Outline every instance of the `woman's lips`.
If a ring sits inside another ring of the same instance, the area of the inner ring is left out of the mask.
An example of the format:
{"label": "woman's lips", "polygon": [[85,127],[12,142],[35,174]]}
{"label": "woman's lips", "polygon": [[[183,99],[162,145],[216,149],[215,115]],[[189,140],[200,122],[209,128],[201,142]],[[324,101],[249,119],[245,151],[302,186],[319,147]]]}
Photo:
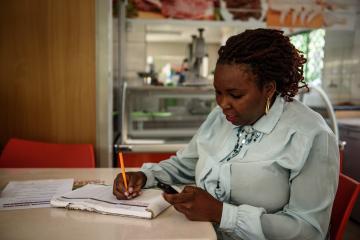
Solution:
{"label": "woman's lips", "polygon": [[237,117],[238,116],[234,115],[225,114],[226,119],[230,122],[233,123],[237,122]]}

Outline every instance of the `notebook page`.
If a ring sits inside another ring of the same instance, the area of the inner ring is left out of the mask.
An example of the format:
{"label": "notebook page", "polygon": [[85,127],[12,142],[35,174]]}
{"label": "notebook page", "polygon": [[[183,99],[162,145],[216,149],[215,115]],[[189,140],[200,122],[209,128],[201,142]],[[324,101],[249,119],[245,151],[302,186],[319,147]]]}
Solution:
{"label": "notebook page", "polygon": [[95,211],[107,214],[119,214],[150,218],[151,218],[157,215],[162,211],[171,205],[165,201],[162,196],[162,191],[157,189],[144,189],[141,195],[133,199],[127,200],[118,200],[112,193],[113,189],[112,186],[97,185],[93,184],[88,184],[88,185],[66,194],[59,197],[54,198],[51,203],[55,206],[62,207],[67,207],[73,209],[78,209],[91,211]]}

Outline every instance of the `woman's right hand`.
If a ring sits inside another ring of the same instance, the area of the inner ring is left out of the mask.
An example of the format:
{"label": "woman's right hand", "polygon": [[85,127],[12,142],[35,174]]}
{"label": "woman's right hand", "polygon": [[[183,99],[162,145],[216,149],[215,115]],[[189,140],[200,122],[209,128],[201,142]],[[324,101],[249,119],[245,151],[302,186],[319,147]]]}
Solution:
{"label": "woman's right hand", "polygon": [[113,189],[113,193],[116,197],[117,199],[122,200],[130,199],[140,195],[142,187],[145,185],[147,179],[146,176],[143,172],[139,171],[137,172],[127,172],[126,174],[126,178],[128,186],[128,190],[126,191],[124,183],[122,174],[120,173],[118,174],[114,180]]}

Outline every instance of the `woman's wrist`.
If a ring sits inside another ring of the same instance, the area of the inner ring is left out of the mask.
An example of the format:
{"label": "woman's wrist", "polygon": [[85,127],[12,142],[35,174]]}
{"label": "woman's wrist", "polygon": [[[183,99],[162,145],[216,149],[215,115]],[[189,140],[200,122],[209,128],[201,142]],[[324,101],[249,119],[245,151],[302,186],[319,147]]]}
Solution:
{"label": "woman's wrist", "polygon": [[137,172],[140,174],[142,180],[142,184],[141,188],[142,188],[146,185],[147,179],[147,177],[145,173],[141,171]]}
{"label": "woman's wrist", "polygon": [[217,224],[220,224],[221,220],[223,207],[223,203],[219,201],[216,201],[215,207],[213,212],[213,216],[212,217],[211,222],[213,222]]}

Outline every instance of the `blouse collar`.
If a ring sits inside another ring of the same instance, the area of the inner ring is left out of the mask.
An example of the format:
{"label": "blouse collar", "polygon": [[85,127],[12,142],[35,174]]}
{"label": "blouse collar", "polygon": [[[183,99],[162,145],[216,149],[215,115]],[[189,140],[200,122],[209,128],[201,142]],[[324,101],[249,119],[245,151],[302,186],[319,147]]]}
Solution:
{"label": "blouse collar", "polygon": [[275,100],[268,113],[269,114],[264,115],[258,120],[257,120],[253,126],[254,129],[260,132],[262,132],[268,134],[271,132],[276,125],[280,118],[284,108],[284,104],[285,102],[283,98],[279,95],[278,95]]}

